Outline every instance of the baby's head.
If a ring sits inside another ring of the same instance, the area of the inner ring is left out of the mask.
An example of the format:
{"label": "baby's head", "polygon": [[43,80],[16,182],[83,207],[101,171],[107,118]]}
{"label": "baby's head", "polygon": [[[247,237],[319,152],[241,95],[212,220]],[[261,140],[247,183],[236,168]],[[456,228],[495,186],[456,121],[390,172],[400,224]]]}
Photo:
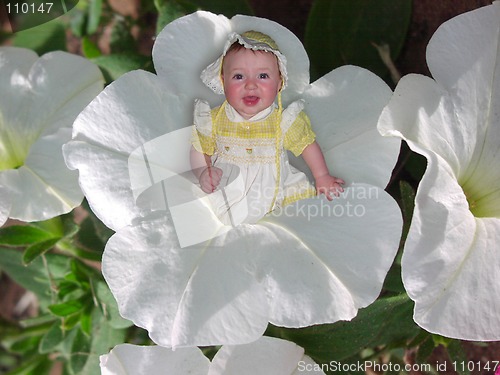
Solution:
{"label": "baby's head", "polygon": [[235,42],[228,50],[222,62],[221,77],[226,98],[229,104],[241,115],[246,119],[249,119],[258,113],[272,105],[282,85],[282,80],[277,57],[271,52],[263,50],[256,50],[245,48],[242,44]]}
{"label": "baby's head", "polygon": [[280,51],[275,41],[269,36],[261,32],[253,31],[247,31],[241,34],[233,33],[230,34],[220,57],[207,67],[201,74],[201,78],[204,83],[217,94],[224,94],[223,64],[227,62],[227,58],[233,56],[238,52],[253,51],[256,56],[264,54],[275,59],[273,64],[277,64],[281,81],[280,90],[285,89],[287,82],[286,58]]}
{"label": "baby's head", "polygon": [[248,119],[265,109],[271,106],[279,92],[286,84],[286,59],[281,53],[275,41],[267,35],[256,31],[248,31],[240,35],[235,33],[230,35],[223,52],[222,56],[203,71],[201,77],[205,84],[217,93],[224,93],[228,102],[239,114]]}

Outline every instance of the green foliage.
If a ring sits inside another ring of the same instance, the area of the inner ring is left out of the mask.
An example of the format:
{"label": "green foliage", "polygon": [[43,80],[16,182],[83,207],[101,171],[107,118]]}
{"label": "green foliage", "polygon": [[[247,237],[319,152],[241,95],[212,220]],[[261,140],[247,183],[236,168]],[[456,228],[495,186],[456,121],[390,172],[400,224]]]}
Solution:
{"label": "green foliage", "polygon": [[36,27],[21,31],[16,33],[12,39],[12,43],[14,46],[32,49],[40,55],[42,55],[48,52],[59,50],[66,51],[67,47],[66,32],[64,24],[59,20],[54,20]]}
{"label": "green foliage", "polygon": [[275,327],[268,332],[272,335],[278,336],[295,342],[306,349],[307,354],[320,363],[327,363],[332,360],[344,362],[355,357],[366,348],[375,347],[395,342],[403,342],[414,337],[419,333],[419,329],[412,320],[413,303],[404,295],[380,299],[366,308],[359,311],[358,316],[349,322],[340,322],[333,324],[321,325],[299,329],[279,329]]}
{"label": "green foliage", "polygon": [[381,45],[385,44],[389,45],[393,61],[397,58],[403,46],[410,20],[411,10],[411,0],[316,0],[313,5],[306,28],[305,43],[311,61],[312,77],[317,78],[342,65],[348,64],[357,65],[368,69],[383,78],[387,73],[387,69],[373,44]]}
{"label": "green foliage", "polygon": [[92,59],[93,62],[100,67],[102,71],[107,83],[110,83],[129,71],[140,69],[148,70],[152,69],[152,65],[151,60],[147,57],[134,54],[113,54],[109,55],[101,55]]}
{"label": "green foliage", "polygon": [[210,11],[216,14],[223,14],[229,18],[237,14],[253,14],[253,12],[246,0],[235,0],[231,1],[223,0],[153,0],[158,13],[158,18],[156,28],[157,35],[168,23],[182,16],[200,9]]}
{"label": "green foliage", "polygon": [[[52,365],[54,356],[63,363],[68,374],[99,374],[98,359],[99,355],[106,353],[114,346],[124,341],[131,323],[120,317],[116,303],[99,270],[85,259],[90,259],[94,261],[99,259],[105,243],[97,234],[106,232],[96,222],[92,215],[87,216],[81,225],[74,222],[72,215],[66,215],[44,222],[0,228],[0,269],[19,285],[34,293],[40,306],[39,317],[22,321],[18,326],[4,322],[0,326],[0,344],[7,352],[1,353],[11,361],[9,374],[48,374]],[[84,248],[78,240],[91,231],[95,237],[90,242],[96,247],[92,250]]]}

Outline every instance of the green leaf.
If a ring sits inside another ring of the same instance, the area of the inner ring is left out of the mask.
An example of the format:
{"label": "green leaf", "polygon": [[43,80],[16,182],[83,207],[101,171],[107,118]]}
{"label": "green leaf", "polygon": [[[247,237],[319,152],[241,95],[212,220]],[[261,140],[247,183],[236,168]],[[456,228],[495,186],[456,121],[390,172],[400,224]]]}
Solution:
{"label": "green leaf", "polygon": [[59,217],[62,219],[63,238],[64,237],[68,239],[72,238],[78,233],[79,229],[79,225],[75,223],[73,214],[67,214]]}
{"label": "green leaf", "polygon": [[55,237],[53,234],[40,228],[34,226],[28,225],[20,225],[18,226],[11,226],[0,229],[0,245],[15,246],[26,246],[45,241],[52,239]]}
{"label": "green leaf", "polygon": [[40,341],[39,350],[40,353],[44,354],[52,352],[64,339],[65,337],[64,333],[61,328],[61,323],[58,319],[52,326],[45,334]]}
{"label": "green leaf", "polygon": [[[96,269],[87,265],[84,263],[76,259],[72,259],[71,264],[70,262],[72,274],[74,275],[74,280],[80,284],[87,284],[91,281],[97,279],[101,279],[101,273]],[[69,278],[72,275],[68,275]]]}
{"label": "green leaf", "polygon": [[31,225],[35,226],[47,232],[52,233],[54,237],[63,237],[65,234],[65,226],[64,221],[67,220],[67,217],[72,215],[64,215],[58,216],[44,221],[34,222]]}
{"label": "green leaf", "polygon": [[405,164],[405,169],[409,174],[416,182],[420,181],[427,168],[427,159],[423,156],[412,151],[410,151],[410,154]]}
{"label": "green leaf", "polygon": [[401,265],[395,262],[391,267],[388,273],[384,282],[383,291],[390,292],[400,294],[405,292],[404,283],[403,285],[401,274]]}
{"label": "green leaf", "polygon": [[405,243],[410,227],[411,221],[413,216],[415,196],[415,191],[413,187],[409,183],[405,181],[400,181],[400,189],[403,220],[402,243]]}
{"label": "green leaf", "polygon": [[156,33],[159,34],[164,27],[171,22],[180,17],[195,10],[195,7],[189,10],[189,6],[186,6],[186,3],[181,5],[178,1],[166,0],[156,0],[154,1],[158,14],[156,29]]}
{"label": "green leaf", "polygon": [[102,0],[90,0],[90,5],[88,11],[87,31],[87,35],[89,35],[94,34],[97,30],[99,26],[100,21],[102,12]]}
{"label": "green leaf", "polygon": [[136,55],[122,54],[113,54],[109,55],[103,55],[93,59],[91,61],[98,65],[101,69],[106,80],[109,83],[117,79],[122,75],[130,71],[140,69],[149,69],[152,65],[151,59],[149,57]]}
{"label": "green leaf", "polygon": [[332,360],[341,361],[356,355],[365,348],[397,342],[405,342],[418,334],[421,329],[412,321],[413,303],[405,294],[395,297],[381,298],[366,308],[360,310],[357,317],[349,322],[338,322],[334,324],[319,325],[300,329],[288,329],[273,327],[267,333],[292,341],[303,347],[310,356],[318,362],[326,363]]}
{"label": "green leaf", "polygon": [[403,46],[410,21],[412,0],[316,0],[313,5],[306,25],[305,44],[311,60],[311,66],[314,80],[319,77],[342,65],[349,64],[360,66],[370,70],[383,78],[388,71],[373,44],[388,44],[391,52],[391,56],[394,61],[399,54]]}
{"label": "green leaf", "polygon": [[42,335],[24,335],[19,339],[13,342],[10,346],[10,351],[22,354],[31,353],[35,353],[38,348]]}
{"label": "green leaf", "polygon": [[402,200],[402,208],[404,219],[410,221],[413,215],[414,207],[415,191],[413,187],[409,183],[405,181],[400,181],[400,189]]}
{"label": "green leaf", "polygon": [[40,55],[42,55],[48,52],[59,50],[66,51],[66,33],[65,26],[60,20],[53,20],[42,25],[15,33],[14,38],[11,40],[14,46],[26,48],[34,50]]}
{"label": "green leaf", "polygon": [[4,321],[0,318],[0,330],[1,346],[12,352],[17,352],[26,356],[32,353],[38,352],[38,344],[44,334],[48,331],[52,324],[52,322],[39,322],[39,324],[28,326],[30,327],[24,328],[21,324],[20,326],[9,324]]}
{"label": "green leaf", "polygon": [[101,51],[100,50],[96,44],[90,40],[88,36],[84,36],[82,39],[82,51],[84,56],[89,59],[95,58],[102,55]]}
{"label": "green leaf", "polygon": [[[101,255],[105,248],[105,244],[114,233],[111,229],[107,228],[95,215],[89,208],[87,208],[88,216],[83,221],[80,226],[80,230],[77,235],[76,238],[77,243],[89,250]],[[87,205],[86,201],[83,204],[85,208]]]}
{"label": "green leaf", "polygon": [[87,14],[84,10],[75,8],[71,13],[70,26],[71,31],[73,35],[80,38],[84,37],[84,36],[86,32]]}
{"label": "green leaf", "polygon": [[46,356],[37,354],[29,357],[24,357],[22,363],[17,367],[2,375],[33,375],[44,374],[38,370],[41,370],[41,365],[44,369],[48,360]]}
{"label": "green leaf", "polygon": [[[449,342],[447,348],[448,354],[452,363],[456,363],[456,367],[455,365],[454,368],[460,375],[470,375],[471,371],[468,365],[471,361],[468,359],[467,354],[461,342],[457,340],[453,340]],[[477,366],[473,366],[473,370],[477,368]]]}
{"label": "green leaf", "polygon": [[244,0],[233,0],[231,1],[223,0],[153,0],[158,13],[157,25],[156,28],[157,34],[169,23],[182,16],[200,9],[208,11],[217,14],[222,14],[229,18],[230,18],[237,14],[253,14],[252,8],[249,5],[248,1]]}
{"label": "green leaf", "polygon": [[27,318],[20,321],[19,325],[25,329],[32,329],[38,327],[50,327],[50,325],[58,319],[54,317],[54,316],[48,313],[45,313],[31,318]]}
{"label": "green leaf", "polygon": [[60,240],[57,238],[53,238],[40,242],[36,243],[26,248],[23,255],[23,264],[26,265],[30,264],[35,259],[54,247],[54,245]]}
{"label": "green leaf", "polygon": [[127,329],[116,329],[112,327],[98,309],[94,309],[92,316],[92,324],[91,347],[90,354],[84,368],[77,375],[94,375],[100,373],[99,360],[100,355],[108,353],[111,348],[126,341]]}
{"label": "green leaf", "polygon": [[80,321],[83,310],[67,316],[63,319],[61,328],[65,331],[69,331],[73,330],[77,326]]}
{"label": "green leaf", "polygon": [[71,352],[72,352],[70,360],[70,368],[74,374],[80,374],[86,363],[89,357],[91,349],[91,339],[80,330],[78,330],[73,342],[72,348]]}
{"label": "green leaf", "polygon": [[133,325],[132,322],[121,317],[119,313],[118,306],[115,299],[106,283],[102,282],[98,282],[96,288],[96,294],[101,306],[103,315],[108,321],[109,325],[113,328],[119,329],[123,328],[127,328]]}
{"label": "green leaf", "polygon": [[82,332],[86,334],[88,336],[90,336],[92,332],[92,313],[94,308],[93,304],[88,304],[84,309],[80,317],[80,325]]}
{"label": "green leaf", "polygon": [[52,301],[50,292],[52,289],[51,280],[47,272],[49,271],[52,278],[56,279],[61,278],[69,271],[69,258],[56,254],[47,254],[44,256],[47,266],[44,265],[41,256],[27,266],[23,265],[22,258],[22,252],[14,249],[0,248],[0,267],[11,279],[24,288],[31,291],[36,294],[40,303],[42,310],[46,308]]}
{"label": "green leaf", "polygon": [[82,299],[77,300],[73,300],[57,304],[50,305],[48,308],[50,312],[57,316],[62,317],[66,317],[81,311],[84,307],[84,303]]}
{"label": "green leaf", "polygon": [[124,19],[119,19],[114,22],[111,32],[110,45],[111,53],[117,54],[122,53],[130,53],[132,54],[137,52],[136,41],[132,35],[129,25],[125,21]]}
{"label": "green leaf", "polygon": [[424,341],[420,343],[416,356],[416,362],[421,364],[423,363],[427,363],[428,360],[432,353],[436,347],[433,340],[432,339],[430,334],[426,333],[424,333],[426,337]]}
{"label": "green leaf", "polygon": [[210,11],[216,14],[223,14],[227,17],[230,18],[237,14],[243,14],[252,15],[254,10],[249,6],[249,2],[245,0],[234,0],[230,1],[224,0],[190,0],[189,2],[193,4],[196,8],[205,10]]}
{"label": "green leaf", "polygon": [[58,298],[61,300],[65,299],[69,295],[75,291],[80,289],[80,284],[77,283],[77,282],[65,280],[60,281],[58,285]]}

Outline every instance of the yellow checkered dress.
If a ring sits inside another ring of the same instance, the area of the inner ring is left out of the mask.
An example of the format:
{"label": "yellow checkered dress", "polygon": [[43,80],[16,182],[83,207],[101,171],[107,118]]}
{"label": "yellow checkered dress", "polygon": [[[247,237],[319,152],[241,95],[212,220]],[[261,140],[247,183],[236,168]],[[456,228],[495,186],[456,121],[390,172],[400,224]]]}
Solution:
{"label": "yellow checkered dress", "polygon": [[[274,201],[274,208],[286,205],[298,200],[315,196],[316,192],[304,174],[290,165],[285,150],[289,150],[297,156],[301,154],[304,148],[315,140],[315,135],[311,128],[309,119],[303,111],[303,101],[293,102],[280,116],[278,108],[273,106],[263,111],[249,120],[245,120],[226,102],[221,106],[211,109],[207,102],[197,101],[195,108],[195,133],[193,139],[193,147],[200,152],[212,156],[212,164],[223,170],[223,180],[219,186],[224,192],[222,201],[219,195],[211,201],[217,216],[226,224],[235,224],[235,217],[238,223],[251,223],[257,221],[268,213]],[[281,118],[281,136],[277,145],[276,135],[279,118]],[[278,194],[274,200],[279,175]],[[281,154],[277,165],[276,151]],[[279,164],[280,173],[276,173]]]}

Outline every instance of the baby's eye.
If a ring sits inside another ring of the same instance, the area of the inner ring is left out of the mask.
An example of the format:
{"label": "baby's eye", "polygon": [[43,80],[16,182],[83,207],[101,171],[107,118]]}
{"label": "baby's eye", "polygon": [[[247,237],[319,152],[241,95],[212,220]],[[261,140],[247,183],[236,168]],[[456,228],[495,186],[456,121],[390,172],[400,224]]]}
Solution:
{"label": "baby's eye", "polygon": [[235,74],[233,77],[233,79],[239,80],[243,79],[243,75],[241,74]]}
{"label": "baby's eye", "polygon": [[265,79],[269,78],[269,75],[266,73],[261,73],[260,75],[259,73],[259,78],[261,79]]}

